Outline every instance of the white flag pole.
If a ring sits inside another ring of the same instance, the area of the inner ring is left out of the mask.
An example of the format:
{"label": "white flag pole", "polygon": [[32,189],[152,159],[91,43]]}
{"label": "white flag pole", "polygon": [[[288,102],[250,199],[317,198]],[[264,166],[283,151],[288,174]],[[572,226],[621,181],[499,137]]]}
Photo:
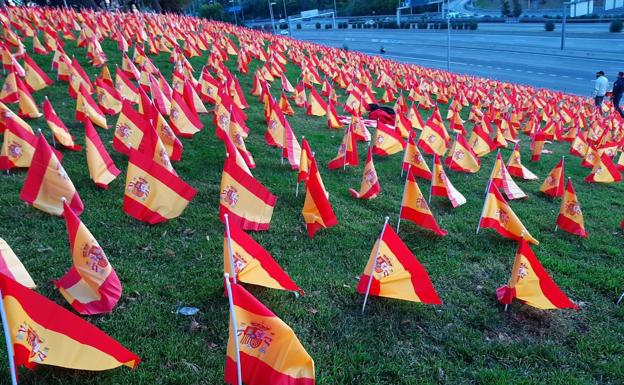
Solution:
{"label": "white flag pole", "polygon": [[[404,150],[403,158],[401,168],[401,177],[403,177],[404,170],[403,169],[403,164],[406,163],[407,155],[407,147],[406,150]],[[414,132],[410,131],[408,137],[408,142],[406,146],[406,147],[409,146],[409,141],[411,138]],[[409,166],[408,167],[409,169]]]}
{"label": "white flag pole", "polygon": [[397,227],[397,231],[396,229],[397,234],[398,234],[400,226],[402,210],[403,208],[403,203],[405,198],[405,194],[407,187],[408,180],[410,173],[411,169],[411,165],[409,165],[408,168],[406,177],[405,182],[402,198],[401,203],[398,220]]}
{"label": "white flag pole", "polygon": [[429,195],[428,200],[429,205],[431,202],[433,185],[435,177],[435,154],[433,158],[432,171],[432,175],[431,179]]}
{"label": "white flag pole", "polygon": [[17,377],[14,359],[14,354],[12,341],[10,335],[7,316],[2,299],[2,293],[0,289],[0,314],[2,322],[4,334],[7,347],[7,351],[9,364],[9,368],[11,379],[11,385],[17,385]]}
{"label": "white flag pole", "polygon": [[619,298],[616,304],[620,305],[619,304],[622,300],[624,297],[624,292]]}
{"label": "white flag pole", "polygon": [[231,273],[233,281],[235,284],[237,283],[235,266],[234,262],[232,245],[230,231],[229,220],[229,216],[228,214],[224,214],[226,232],[228,248],[228,254],[230,265]]}
{"label": "white flag pole", "polygon": [[[298,197],[299,186],[298,177],[297,175],[296,190],[296,197]],[[305,136],[302,136],[302,142],[305,138]],[[300,166],[301,168],[301,165]]]}
{"label": "white flag pole", "polygon": [[379,238],[374,256],[373,263],[368,283],[364,300],[362,307],[362,314],[364,314],[365,309],[368,298],[370,291],[375,270],[377,266],[377,260],[379,253],[382,241],[383,241],[383,237],[389,218],[387,215]]}
{"label": "white flag pole", "polygon": [[349,123],[347,130],[345,134],[345,145],[343,157],[343,171],[346,170],[347,157],[349,142],[350,138],[349,135],[351,127],[351,123]]}
{"label": "white flag pole", "polygon": [[231,285],[229,278],[229,274],[225,272],[224,276],[226,284],[226,288],[228,293],[228,296],[230,311],[232,326],[232,336],[234,340],[235,344],[236,357],[237,373],[237,381],[238,385],[243,385],[242,381],[242,377],[240,359],[240,349],[238,337],[237,333],[238,325],[234,308]]}
{"label": "white flag pole", "polygon": [[[562,175],[565,175],[565,156],[562,156],[562,171],[561,169]],[[556,192],[559,193],[559,191]],[[564,188],[565,190],[565,187]]]}
{"label": "white flag pole", "polygon": [[492,177],[489,178],[491,179],[489,179],[486,192],[483,206],[481,214],[479,219],[478,226],[476,232],[478,234],[480,229],[482,217],[483,217],[485,210],[490,188],[492,181]]}

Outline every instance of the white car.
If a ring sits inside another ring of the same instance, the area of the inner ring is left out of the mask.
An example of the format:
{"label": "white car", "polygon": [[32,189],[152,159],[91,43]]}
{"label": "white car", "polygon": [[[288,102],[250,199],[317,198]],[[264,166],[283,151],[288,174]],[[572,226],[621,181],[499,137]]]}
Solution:
{"label": "white car", "polygon": [[288,30],[281,30],[280,33],[282,35],[289,35],[289,34]]}

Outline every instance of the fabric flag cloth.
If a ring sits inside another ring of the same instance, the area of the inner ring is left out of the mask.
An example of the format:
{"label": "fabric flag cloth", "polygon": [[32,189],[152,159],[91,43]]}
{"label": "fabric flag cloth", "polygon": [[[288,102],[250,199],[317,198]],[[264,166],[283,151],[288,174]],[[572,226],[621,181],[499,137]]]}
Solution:
{"label": "fabric flag cloth", "polygon": [[583,215],[574,188],[570,179],[568,179],[557,220],[557,226],[566,232],[586,238],[588,234],[585,229]]}
{"label": "fabric flag cloth", "polygon": [[38,118],[42,116],[33,97],[28,89],[27,85],[25,83],[18,79],[17,82],[18,95],[19,107],[17,115],[25,119],[34,119]]}
{"label": "fabric flag cloth", "polygon": [[496,294],[499,301],[504,304],[509,304],[516,298],[528,305],[541,309],[562,309],[567,308],[578,309],[578,306],[571,301],[559,288],[545,270],[531,249],[529,244],[525,239],[521,239],[519,243],[508,284],[497,289]]}
{"label": "fabric flag cloth", "polygon": [[[230,222],[229,227],[230,239],[232,247],[232,262],[230,259],[230,250],[228,240],[227,228],[224,237],[224,272],[236,277],[237,281],[281,290],[294,291],[304,293],[265,249],[236,225]],[[236,270],[232,273],[232,267]]]}
{"label": "fabric flag cloth", "polygon": [[425,124],[425,126],[421,132],[418,142],[418,146],[426,153],[431,155],[435,154],[442,157],[447,151],[450,138],[442,120],[437,105],[435,110]]}
{"label": "fabric flag cloth", "polygon": [[381,122],[378,122],[373,141],[373,154],[380,156],[387,156],[392,155],[401,151],[406,147],[406,143],[399,132]]}
{"label": "fabric flag cloth", "polygon": [[479,221],[479,228],[490,228],[494,230],[504,237],[517,240],[524,239],[533,244],[537,245],[539,242],[531,236],[519,219],[505,200],[500,192],[494,184],[490,183],[488,192],[485,201],[481,217]]}
{"label": "fabric flag cloth", "polygon": [[353,189],[348,189],[351,196],[357,199],[373,199],[378,196],[381,191],[381,189],[376,171],[374,166],[372,154],[372,147],[369,146],[368,149],[366,162],[362,179],[359,192]]}
{"label": "fabric flag cloth", "polygon": [[220,192],[220,219],[224,223],[224,215],[229,213],[230,223],[234,223],[244,230],[260,231],[264,231],[269,229],[274,207],[277,199],[270,191],[252,176],[238,165],[234,157],[230,155],[225,159],[221,181]]}
{"label": "fabric flag cloth", "polygon": [[607,154],[603,152],[598,159],[597,159],[591,172],[584,180],[589,183],[614,183],[621,182],[622,177],[611,159]]}
{"label": "fabric flag cloth", "polygon": [[315,161],[310,163],[309,176],[306,182],[306,195],[304,205],[302,210],[302,214],[306,223],[309,236],[313,238],[316,232],[322,228],[329,228],[339,224],[328,198],[328,194],[324,187]]}
{"label": "fabric flag cloth", "polygon": [[50,147],[42,133],[38,138],[35,152],[22,189],[20,193],[20,199],[32,206],[50,214],[60,216],[63,214],[63,209],[62,198],[66,198],[72,208],[79,216],[85,208],[72,182],[63,167],[60,161]]}
{"label": "fabric flag cloth", "polygon": [[341,168],[347,165],[352,166],[358,166],[359,162],[358,158],[357,145],[355,137],[353,134],[350,124],[346,130],[344,135],[336,157],[328,163],[328,168],[331,170]]}
{"label": "fabric flag cloth", "polygon": [[124,196],[124,211],[130,216],[138,220],[152,224],[160,223],[179,216],[196,194],[196,190],[185,182],[179,177],[151,159],[151,157],[133,149],[130,152]]}
{"label": "fabric flag cloth", "polygon": [[432,284],[426,271],[416,258],[390,226],[387,223],[382,238],[377,240],[373,248],[366,266],[357,286],[357,292],[365,295],[372,273],[372,279],[369,294],[377,296],[437,305],[442,303]]}
{"label": "fabric flag cloth", "polygon": [[532,143],[532,153],[531,160],[532,162],[536,162],[540,159],[542,152],[546,139],[546,134],[541,130],[537,132],[534,135]]}
{"label": "fabric flag cloth", "polygon": [[13,345],[15,365],[33,369],[40,364],[82,370],[100,371],[112,369],[124,365],[134,369],[140,361],[139,357],[125,348],[118,342],[99,329],[39,294],[0,274],[0,289],[2,293],[2,299],[8,319],[9,336]]}
{"label": "fabric flag cloth", "polygon": [[70,150],[77,151],[81,151],[81,146],[75,144],[74,139],[65,125],[56,113],[47,96],[43,104],[43,113],[48,126],[52,132],[57,143]]}
{"label": "fabric flag cloth", "polygon": [[204,127],[203,126],[196,111],[193,111],[193,108],[188,105],[183,96],[176,90],[174,90],[171,102],[170,121],[170,125],[176,135],[185,138],[191,138]]}
{"label": "fabric flag cloth", "polygon": [[498,188],[502,188],[507,198],[511,200],[516,199],[520,199],[527,198],[527,196],[513,180],[509,174],[503,161],[500,152],[498,152],[495,163],[490,176],[491,183],[492,183]]}
{"label": "fabric flag cloth", "polygon": [[548,175],[541,186],[540,191],[549,196],[554,197],[559,197],[563,196],[564,192],[564,159],[562,158]]}
{"label": "fabric flag cloth", "polygon": [[110,313],[120,299],[122,292],[122,286],[116,273],[110,264],[103,250],[87,228],[68,205],[64,202],[64,215],[70,243],[73,265],[65,275],[54,283],[64,297],[79,314],[88,315]]}
{"label": "fabric flag cloth", "polygon": [[456,208],[466,203],[466,198],[456,189],[448,178],[445,172],[441,162],[437,154],[434,154],[434,161],[433,172],[431,182],[431,196],[436,196],[445,197],[449,199],[454,208]]}
{"label": "fabric flag cloth", "polygon": [[107,129],[106,117],[99,107],[92,98],[83,85],[81,85],[77,97],[75,119],[82,122],[89,119],[94,124],[102,128]]}
{"label": "fabric flag cloth", "polygon": [[445,161],[446,166],[451,170],[459,172],[470,173],[475,173],[479,171],[481,166],[480,163],[480,159],[472,149],[463,135],[458,135],[450,154]]}
{"label": "fabric flag cloth", "polygon": [[120,170],[115,165],[112,159],[103,144],[98,134],[90,120],[84,122],[85,130],[85,143],[87,163],[89,171],[90,177],[97,187],[103,189],[107,189],[109,184],[120,174]]}
{"label": "fabric flag cloth", "polygon": [[524,166],[521,161],[521,156],[518,143],[516,143],[513,151],[507,163],[507,169],[510,175],[519,178],[526,180],[535,180],[540,179]]}
{"label": "fabric flag cloth", "polygon": [[0,238],[0,275],[4,275],[26,287],[33,289],[36,285],[26,269],[8,244],[4,239]]}
{"label": "fabric flag cloth", "polygon": [[417,146],[415,142],[415,132],[410,132],[402,164],[402,170],[407,171],[408,169],[418,177],[429,180],[433,179],[432,178],[432,174],[426,162]]}
{"label": "fabric flag cloth", "polygon": [[231,316],[225,368],[225,383],[232,385],[238,385],[236,346],[234,338],[238,339],[240,350],[240,361],[242,381],[245,385],[315,385],[314,363],[291,328],[287,325],[270,310],[240,285],[231,283],[231,301],[237,324],[233,325]]}
{"label": "fabric flag cloth", "polygon": [[440,228],[427,203],[418,185],[414,174],[408,172],[404,189],[403,199],[402,199],[399,218],[411,221],[419,226],[430,230],[440,236],[444,236],[448,233]]}
{"label": "fabric flag cloth", "polygon": [[6,128],[4,135],[2,147],[0,151],[0,170],[8,170],[14,168],[26,168],[30,167],[37,145],[37,136],[23,128],[14,121],[13,118],[7,119]]}

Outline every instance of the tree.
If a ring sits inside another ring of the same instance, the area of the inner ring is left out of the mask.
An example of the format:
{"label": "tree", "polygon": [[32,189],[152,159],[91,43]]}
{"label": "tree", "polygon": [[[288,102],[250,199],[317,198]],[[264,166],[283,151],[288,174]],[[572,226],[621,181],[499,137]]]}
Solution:
{"label": "tree", "polygon": [[508,0],[503,0],[502,4],[501,5],[501,12],[502,16],[507,17],[511,16],[512,12],[511,13],[511,8]]}
{"label": "tree", "polygon": [[214,3],[212,4],[204,4],[200,6],[199,11],[199,16],[203,18],[215,20],[224,20],[225,14],[223,6],[219,3]]}
{"label": "tree", "polygon": [[513,16],[517,18],[517,17],[521,16],[522,12],[523,12],[522,5],[520,1],[521,0],[513,0],[513,8],[512,12]]}

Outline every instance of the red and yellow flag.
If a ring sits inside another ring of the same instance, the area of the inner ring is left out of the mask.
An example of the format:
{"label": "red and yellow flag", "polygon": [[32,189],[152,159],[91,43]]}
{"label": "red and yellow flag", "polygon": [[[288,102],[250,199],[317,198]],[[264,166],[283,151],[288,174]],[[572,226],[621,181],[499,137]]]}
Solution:
{"label": "red and yellow flag", "polygon": [[25,83],[18,79],[17,78],[18,97],[19,107],[18,112],[18,116],[25,119],[34,119],[38,118],[42,116],[33,97],[27,87]]}
{"label": "red and yellow flag", "polygon": [[43,106],[44,117],[48,126],[53,133],[57,143],[70,150],[76,151],[80,151],[82,146],[76,145],[74,139],[65,125],[56,113],[47,97],[46,96]]}
{"label": "red and yellow flag", "polygon": [[32,206],[50,214],[60,216],[63,214],[63,209],[62,198],[66,198],[70,205],[77,215],[81,214],[84,208],[83,204],[72,182],[63,167],[60,161],[50,147],[42,133],[38,138],[35,152],[33,156],[32,162],[20,193],[20,199]]}
{"label": "red and yellow flag", "polygon": [[597,158],[593,168],[591,172],[584,180],[589,183],[609,183],[620,182],[622,179],[620,172],[619,172],[611,159],[606,153],[602,153],[599,158]]}
{"label": "red and yellow flag", "polygon": [[95,183],[96,186],[102,189],[107,189],[109,184],[120,174],[120,170],[115,165],[112,159],[103,144],[98,134],[89,119],[84,123],[85,129],[85,143],[87,163],[91,180]]}
{"label": "red and yellow flag", "polygon": [[373,247],[367,264],[363,273],[360,278],[357,288],[358,293],[365,294],[371,280],[369,295],[379,296],[429,304],[443,304],[435,290],[425,269],[390,226],[386,224],[385,228]]}
{"label": "red and yellow flag", "polygon": [[456,208],[466,203],[466,198],[456,189],[448,178],[445,172],[442,164],[437,154],[434,154],[434,164],[431,182],[431,196],[438,196],[445,197],[449,199],[454,208]]}
{"label": "red and yellow flag", "polygon": [[366,162],[359,192],[353,189],[349,189],[349,193],[356,199],[373,199],[378,196],[381,191],[381,189],[376,171],[374,165],[372,155],[372,149],[369,145],[368,149]]}
{"label": "red and yellow flag", "polygon": [[13,280],[16,281],[22,285],[32,289],[36,287],[34,282],[22,263],[5,240],[0,237],[0,275],[4,275]]}
{"label": "red and yellow flag", "polygon": [[229,235],[232,248],[232,261],[230,258],[230,253],[227,227],[224,237],[224,272],[236,277],[237,280],[246,283],[282,290],[294,291],[302,293],[303,292],[281,267],[265,249],[236,225],[233,223],[229,225]]}
{"label": "red and yellow flag", "polygon": [[490,178],[491,183],[495,185],[498,188],[502,188],[507,198],[511,200],[516,199],[520,199],[527,198],[527,196],[513,180],[509,174],[503,161],[500,153],[498,151],[496,159]]}
{"label": "red and yellow flag", "polygon": [[105,115],[104,114],[83,86],[81,84],[77,97],[75,119],[82,122],[88,119],[94,124],[102,128],[108,128]]}
{"label": "red and yellow flag", "polygon": [[474,152],[463,135],[458,134],[450,155],[445,160],[445,164],[450,170],[467,173],[477,173],[480,169],[480,159]]}
{"label": "red and yellow flag", "polygon": [[493,151],[496,147],[496,143],[490,137],[488,129],[492,130],[491,129],[491,123],[488,118],[484,116],[479,124],[475,124],[475,125],[469,138],[469,142],[473,150],[477,156],[482,157],[488,154]]}
{"label": "red and yellow flag", "polygon": [[410,132],[406,147],[402,164],[402,170],[405,171],[410,170],[415,176],[420,177],[424,179],[431,180],[432,174],[428,166],[416,144],[415,139],[415,132]]}
{"label": "red and yellow flag", "polygon": [[130,153],[127,174],[124,199],[124,211],[130,216],[138,220],[152,224],[159,223],[180,216],[197,191],[176,175],[154,161],[151,156],[132,149]]}
{"label": "red and yellow flag", "polygon": [[327,105],[320,95],[318,93],[314,87],[311,87],[308,99],[306,105],[306,114],[314,116],[325,116],[327,112]]}
{"label": "red and yellow flag", "polygon": [[104,252],[88,229],[68,205],[64,201],[64,215],[70,243],[70,250],[72,255],[73,265],[65,275],[54,283],[64,297],[79,314],[88,315],[110,313],[120,299],[122,292],[122,286],[117,275],[110,264]]}
{"label": "red and yellow flag", "polygon": [[531,161],[536,163],[540,159],[542,152],[546,139],[546,135],[541,129],[534,134],[533,140],[531,145],[532,151]]}
{"label": "red and yellow flag", "polygon": [[519,219],[505,200],[495,185],[491,182],[489,188],[485,201],[481,217],[479,221],[479,228],[490,228],[494,230],[504,237],[517,240],[524,239],[533,244],[537,245],[539,242],[531,236]]}
{"label": "red and yellow flag", "polygon": [[357,145],[352,129],[352,125],[349,125],[345,131],[340,147],[339,147],[337,156],[333,160],[328,163],[328,168],[331,170],[336,169],[347,166],[358,166],[359,162],[358,158]]}
{"label": "red and yellow flag", "polygon": [[497,289],[496,294],[499,301],[504,304],[509,304],[516,298],[528,305],[541,309],[562,309],[567,308],[578,309],[578,306],[573,303],[559,288],[545,270],[531,249],[528,243],[525,239],[521,239],[519,243],[508,284]]}
{"label": "red and yellow flag", "polygon": [[34,61],[29,55],[25,54],[24,56],[25,82],[28,88],[32,92],[37,91],[45,88],[54,83],[47,75]]}
{"label": "red and yellow flag", "polygon": [[231,316],[225,368],[225,383],[232,385],[238,385],[236,345],[234,338],[238,340],[240,351],[240,360],[242,383],[249,385],[315,385],[314,362],[305,350],[291,328],[260,302],[240,285],[231,283],[231,299],[233,306],[231,310],[236,316],[237,325],[233,325]]}
{"label": "red and yellow flag", "polygon": [[559,197],[563,196],[564,192],[564,158],[562,158],[548,175],[541,186],[540,191],[549,196],[554,197]]}
{"label": "red and yellow flag", "polygon": [[149,128],[150,125],[143,115],[133,109],[130,103],[126,99],[122,103],[122,108],[116,124],[113,140],[113,148],[118,151],[126,155],[129,155],[131,149],[138,150],[141,143],[145,135],[145,131]]}
{"label": "red and yellow flag", "polygon": [[306,195],[304,205],[302,210],[302,214],[306,223],[309,236],[313,238],[316,232],[322,228],[329,228],[339,224],[328,198],[328,194],[324,187],[315,160],[310,163],[309,176],[306,182]]}
{"label": "red and yellow flag", "polygon": [[37,137],[32,133],[26,130],[16,123],[14,119],[8,118],[6,121],[6,130],[4,133],[3,143],[0,152],[0,170],[8,170],[14,168],[26,168],[30,167],[37,144]]}
{"label": "red and yellow flag", "polygon": [[445,127],[439,112],[439,110],[436,105],[433,113],[425,124],[425,126],[421,132],[418,143],[419,147],[426,153],[431,155],[436,154],[439,156],[443,156],[447,151],[450,141],[450,137]]}
{"label": "red and yellow flag", "polygon": [[378,120],[377,127],[373,140],[373,154],[380,156],[388,156],[399,152],[405,149],[406,143],[403,139],[400,133]]}
{"label": "red and yellow flag", "polygon": [[140,361],[138,357],[99,329],[51,301],[5,276],[0,273],[0,289],[2,293],[2,302],[8,318],[8,331],[13,347],[15,366],[22,366],[32,369],[39,365],[48,365],[81,370],[99,371],[112,369],[124,365],[134,369]]}
{"label": "red and yellow flag", "polygon": [[535,180],[540,179],[524,166],[521,161],[521,156],[518,143],[516,143],[513,151],[507,163],[507,169],[510,175],[519,178],[526,180]]}
{"label": "red and yellow flag", "polygon": [[224,215],[229,214],[230,222],[235,224],[244,230],[261,231],[268,230],[276,200],[277,199],[270,191],[236,163],[233,154],[229,154],[225,159],[221,181],[220,198],[220,219],[224,223]]}
{"label": "red and yellow flag", "polygon": [[583,215],[581,211],[580,205],[571,181],[572,180],[568,179],[565,191],[560,208],[559,214],[556,222],[558,227],[567,232],[586,238],[588,234],[585,229]]}
{"label": "red and yellow flag", "polygon": [[408,172],[400,209],[399,219],[405,219],[411,221],[419,226],[429,229],[439,236],[444,236],[448,233],[440,228],[428,205],[426,200],[421,191],[417,183],[416,178],[412,173]]}
{"label": "red and yellow flag", "polygon": [[191,138],[204,127],[203,126],[196,112],[194,113],[188,105],[183,96],[175,89],[172,94],[170,117],[170,124],[176,135],[186,138]]}

